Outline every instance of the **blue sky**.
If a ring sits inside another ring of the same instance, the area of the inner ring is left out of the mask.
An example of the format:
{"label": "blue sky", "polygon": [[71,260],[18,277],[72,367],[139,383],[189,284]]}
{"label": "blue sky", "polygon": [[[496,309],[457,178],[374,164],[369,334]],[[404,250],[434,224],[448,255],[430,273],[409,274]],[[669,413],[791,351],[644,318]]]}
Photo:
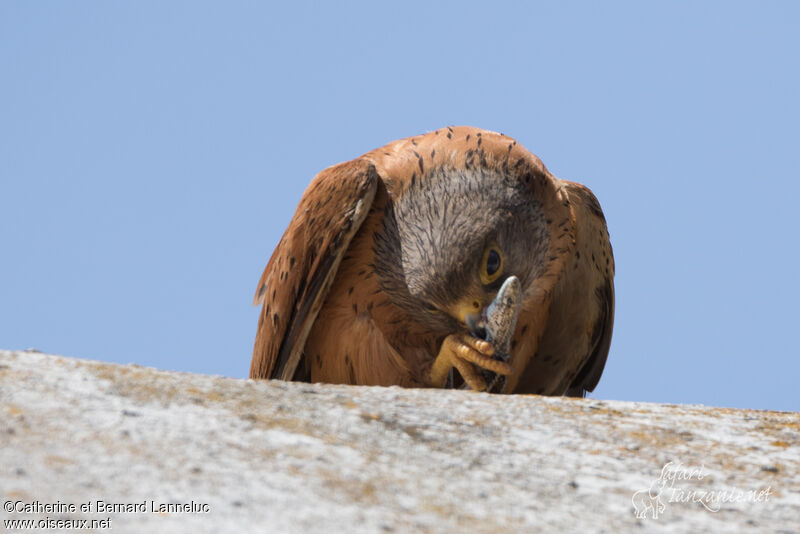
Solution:
{"label": "blue sky", "polygon": [[395,139],[458,123],[506,132],[539,156],[556,176],[583,182],[595,191],[605,210],[615,251],[617,306],[612,352],[594,397],[800,411],[800,378],[797,201],[800,196],[800,4],[789,2],[504,3],[422,2],[304,4],[289,2],[1,2],[0,6],[0,346],[194,372],[246,377],[258,313],[250,304],[258,277],[314,173]]}

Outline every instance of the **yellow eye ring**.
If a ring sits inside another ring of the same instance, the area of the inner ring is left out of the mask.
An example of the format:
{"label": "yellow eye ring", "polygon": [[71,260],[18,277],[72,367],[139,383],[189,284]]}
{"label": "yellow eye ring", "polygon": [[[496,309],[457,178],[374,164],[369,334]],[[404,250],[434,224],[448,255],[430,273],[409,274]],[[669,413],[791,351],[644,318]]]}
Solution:
{"label": "yellow eye ring", "polygon": [[499,278],[503,271],[503,257],[497,246],[489,246],[484,253],[480,269],[480,277],[482,284],[486,285],[490,284]]}

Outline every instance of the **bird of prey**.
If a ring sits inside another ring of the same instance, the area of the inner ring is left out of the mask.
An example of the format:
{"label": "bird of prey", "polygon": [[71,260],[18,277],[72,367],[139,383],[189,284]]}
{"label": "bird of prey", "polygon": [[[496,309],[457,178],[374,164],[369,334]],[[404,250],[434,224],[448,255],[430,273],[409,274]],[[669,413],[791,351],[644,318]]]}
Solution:
{"label": "bird of prey", "polygon": [[[611,340],[614,311],[614,262],[604,215],[594,194],[583,185],[555,178],[537,157],[508,136],[472,127],[450,127],[400,140],[319,172],[308,187],[258,283],[254,305],[262,304],[250,372],[250,377],[332,383],[416,387],[463,387],[481,391],[489,387],[487,377],[502,376],[504,392],[582,396],[595,388],[604,368]],[[486,334],[486,314],[502,285],[512,277],[517,277],[521,296],[507,358],[498,358]]]}

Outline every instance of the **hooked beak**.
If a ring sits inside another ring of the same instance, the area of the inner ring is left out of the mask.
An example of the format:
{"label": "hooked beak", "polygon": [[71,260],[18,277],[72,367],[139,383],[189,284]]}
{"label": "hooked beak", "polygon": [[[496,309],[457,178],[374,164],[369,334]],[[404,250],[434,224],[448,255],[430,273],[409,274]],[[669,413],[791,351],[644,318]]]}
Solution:
{"label": "hooked beak", "polygon": [[486,316],[486,309],[484,309],[481,314],[471,314],[466,319],[466,323],[472,336],[483,340],[487,340],[488,336]]}
{"label": "hooked beak", "polygon": [[455,304],[450,310],[450,314],[468,328],[471,335],[478,338],[485,340],[487,336],[486,325],[486,308],[484,308],[480,300],[472,298],[467,298]]}
{"label": "hooked beak", "polygon": [[522,296],[522,291],[520,283],[517,277],[512,275],[507,278],[491,302],[484,308],[479,300],[466,300],[456,306],[454,311],[460,315],[454,315],[467,326],[472,336],[494,343],[508,344],[514,331],[519,313]]}

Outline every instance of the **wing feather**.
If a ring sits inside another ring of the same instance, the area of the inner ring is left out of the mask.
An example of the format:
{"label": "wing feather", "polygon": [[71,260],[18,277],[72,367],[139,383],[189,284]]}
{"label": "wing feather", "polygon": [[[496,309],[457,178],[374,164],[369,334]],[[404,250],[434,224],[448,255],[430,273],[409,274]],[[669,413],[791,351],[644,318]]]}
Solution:
{"label": "wing feather", "polygon": [[250,378],[280,378],[286,380],[293,380],[301,370],[300,362],[306,340],[332,284],[344,253],[369,212],[377,188],[378,174],[373,165],[363,157],[327,168],[317,175],[306,190],[287,229],[268,262],[257,288],[254,305],[263,304],[253,351],[250,373]]}
{"label": "wing feather", "polygon": [[[566,394],[570,396],[584,396],[595,389],[603,372],[610,348],[614,321],[615,295],[613,279],[614,273],[613,252],[610,243],[605,218],[599,203],[593,193],[586,187],[580,184],[565,181],[572,203],[579,211],[577,215],[581,220],[581,224],[586,228],[585,233],[600,238],[588,244],[593,258],[597,258],[598,262],[593,272],[595,306],[599,310],[592,329],[589,345],[590,352],[586,362],[573,380]],[[607,258],[607,263],[603,264],[600,258]],[[589,261],[588,257],[583,261]]]}

